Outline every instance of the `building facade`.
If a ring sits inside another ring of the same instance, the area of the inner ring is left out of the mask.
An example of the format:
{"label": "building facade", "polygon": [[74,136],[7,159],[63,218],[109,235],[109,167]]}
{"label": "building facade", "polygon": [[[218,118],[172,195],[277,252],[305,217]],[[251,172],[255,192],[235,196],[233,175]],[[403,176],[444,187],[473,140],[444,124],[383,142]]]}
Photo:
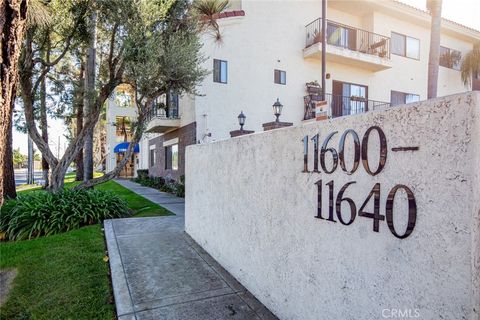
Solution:
{"label": "building facade", "polygon": [[[246,117],[245,130],[263,131],[262,124],[275,120],[271,106],[278,99],[284,106],[279,120],[297,125],[305,121],[312,121],[314,103],[319,100],[327,100],[329,117],[347,116],[385,106],[426,100],[431,17],[428,13],[393,0],[385,1],[364,0],[360,1],[328,0],[326,33],[321,31],[321,1],[232,1],[227,11],[219,15],[217,19],[223,38],[219,43],[209,34],[202,35],[203,53],[206,58],[203,67],[211,72],[197,88],[201,96],[164,97],[166,108],[155,110],[148,123],[148,136],[141,141],[141,158],[139,167],[148,168],[151,175],[178,178],[184,173],[185,146],[195,143],[206,143],[230,138],[230,132],[239,128],[237,116],[242,110]],[[480,38],[480,32],[445,19],[442,22],[440,67],[438,85],[438,97],[480,88],[479,80],[474,80],[473,85],[465,86],[461,80],[459,68],[463,57]],[[326,95],[321,97],[317,83],[321,83],[321,37],[326,34]],[[312,87],[307,91],[307,83]]]}
{"label": "building facade", "polygon": [[[134,102],[132,89],[128,86],[123,85],[116,88],[115,93],[107,100],[106,109],[106,155],[105,164],[107,172],[113,170],[118,162],[122,160],[131,140],[133,136],[132,125],[136,119],[137,115],[137,111]],[[120,173],[118,177],[127,178],[133,177],[140,166],[140,148],[136,146],[134,154]]]}

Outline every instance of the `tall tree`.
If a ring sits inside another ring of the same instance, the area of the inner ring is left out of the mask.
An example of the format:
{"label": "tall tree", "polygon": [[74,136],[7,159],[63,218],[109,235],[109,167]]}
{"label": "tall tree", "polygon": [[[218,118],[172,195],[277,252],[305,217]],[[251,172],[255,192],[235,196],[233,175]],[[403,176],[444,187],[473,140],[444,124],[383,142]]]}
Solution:
{"label": "tall tree", "polygon": [[18,69],[17,65],[21,50],[21,46],[26,26],[28,0],[2,0],[0,4],[0,27],[2,36],[0,38],[0,50],[1,54],[0,80],[1,91],[0,102],[0,142],[0,178],[0,205],[2,205],[5,196],[12,197],[16,196],[15,186],[13,173],[12,128],[12,118],[18,78]]}
{"label": "tall tree", "polygon": [[[85,71],[85,84],[84,105],[84,109],[83,113],[88,117],[94,110],[95,84],[96,62],[97,31],[97,13],[94,9],[90,16],[89,25],[89,42],[87,52],[87,59]],[[93,131],[89,131],[86,135],[83,151],[84,162],[83,165],[84,176],[83,180],[87,181],[93,178],[93,149],[94,145],[93,140]]]}
{"label": "tall tree", "polygon": [[[46,87],[47,77],[44,77],[40,82],[40,123],[41,135],[44,141],[48,144],[48,131],[47,108],[47,89]],[[44,181],[44,187],[47,188],[49,183],[49,166],[47,161],[43,156],[41,161],[42,171],[42,177]],[[50,43],[50,36],[49,32],[46,32],[46,46],[47,46],[46,50],[42,50],[43,58],[47,57],[45,51],[49,51]]]}
{"label": "tall tree", "polygon": [[[136,7],[129,15],[134,25],[127,24],[123,26],[123,34],[128,36],[122,41],[122,58],[125,64],[124,74],[121,83],[129,84],[133,87],[137,110],[137,117],[135,123],[131,123],[132,129],[132,138],[124,157],[113,170],[98,178],[92,179],[77,186],[76,189],[90,187],[113,178],[119,174],[133,154],[134,147],[139,141],[145,128],[145,121],[147,114],[153,106],[153,101],[159,96],[172,90],[178,93],[188,92],[196,95],[195,86],[206,76],[207,71],[199,67],[204,60],[200,53],[201,45],[198,38],[198,26],[196,18],[196,13],[192,12],[191,3],[187,0],[177,0],[163,3],[145,2]],[[114,30],[118,31],[121,25],[114,26]],[[110,44],[114,43],[115,39],[111,39]],[[124,21],[118,18],[113,21]],[[99,78],[106,76],[101,73]]]}
{"label": "tall tree", "polygon": [[7,137],[5,141],[5,158],[3,166],[3,193],[4,197],[12,198],[16,198],[16,190],[14,172],[13,159],[12,161],[13,155],[13,133],[11,128],[7,133]]}
{"label": "tall tree", "polygon": [[[79,78],[77,89],[75,93],[74,109],[76,112],[76,117],[75,136],[78,136],[81,132],[83,128],[84,114],[84,94],[85,80],[84,78],[85,66],[82,58],[80,63],[80,67]],[[75,158],[76,172],[76,181],[83,181],[84,177],[84,166],[83,149],[81,149]]]}
{"label": "tall tree", "polygon": [[[138,113],[133,140],[126,154],[124,161],[119,162],[114,170],[99,178],[91,179],[80,184],[76,188],[85,188],[115,177],[125,165],[133,153],[133,147],[140,140],[144,127],[145,117],[155,98],[165,93],[170,89],[180,93],[184,92],[195,93],[195,87],[207,73],[199,67],[203,59],[199,54],[201,46],[198,39],[196,19],[191,15],[189,0],[167,0],[159,2],[148,1],[134,2],[119,0],[95,1],[93,6],[90,0],[77,1],[67,0],[51,0],[50,5],[67,6],[72,3],[71,8],[61,13],[62,24],[67,26],[55,32],[64,37],[50,55],[43,59],[37,54],[38,39],[33,35],[28,34],[24,48],[21,77],[22,91],[27,93],[23,101],[28,132],[47,161],[52,171],[49,189],[55,191],[63,188],[65,172],[84,145],[87,135],[92,133],[107,99],[121,83],[130,84],[136,92]],[[93,9],[97,12],[98,33],[99,44],[97,48],[99,76],[93,93],[93,104],[89,114],[84,114],[83,128],[70,142],[61,159],[57,159],[41,136],[37,128],[33,98],[38,89],[39,80],[51,71],[51,68],[63,60],[68,59],[72,40],[84,33],[77,31],[85,25],[85,19]]]}
{"label": "tall tree", "polygon": [[23,166],[26,160],[26,156],[22,154],[21,153],[19,148],[13,150],[13,163],[15,167],[20,168]]}
{"label": "tall tree", "polygon": [[480,75],[480,40],[474,43],[473,49],[466,54],[463,59],[461,65],[461,77],[463,82],[465,86],[471,86],[473,79],[474,75]]}
{"label": "tall tree", "polygon": [[428,72],[427,98],[429,99],[437,97],[438,77],[440,54],[441,19],[442,4],[442,0],[427,0],[427,8],[431,15],[431,24],[430,47],[429,53]]}
{"label": "tall tree", "polygon": [[34,182],[34,150],[32,138],[28,137],[28,145],[27,164],[27,184],[33,184]]}

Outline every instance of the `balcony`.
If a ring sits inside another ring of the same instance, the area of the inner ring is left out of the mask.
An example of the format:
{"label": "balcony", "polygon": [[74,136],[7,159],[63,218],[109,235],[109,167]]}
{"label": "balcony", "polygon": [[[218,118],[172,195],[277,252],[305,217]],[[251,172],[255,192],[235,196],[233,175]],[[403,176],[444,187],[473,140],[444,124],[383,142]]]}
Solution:
{"label": "balcony", "polygon": [[315,102],[319,101],[326,100],[330,109],[330,116],[333,118],[342,116],[351,115],[362,113],[382,107],[386,107],[390,106],[390,102],[384,102],[365,99],[367,98],[351,96],[349,97],[339,95],[325,94],[325,100],[322,95],[308,95],[304,97],[304,120],[315,119]]}
{"label": "balcony", "polygon": [[[326,53],[327,61],[335,62],[366,69],[373,71],[379,71],[391,68],[390,53],[390,38],[367,31],[327,20],[326,47]],[[321,59],[321,55],[322,47],[321,43],[323,34],[322,29],[322,19],[320,18],[315,20],[306,26],[306,46],[304,50],[304,58]]]}
{"label": "balcony", "polygon": [[165,133],[173,130],[180,127],[180,119],[178,115],[178,109],[174,108],[174,109],[163,108],[153,107],[149,112],[146,117],[146,121],[147,125],[146,132],[159,133]]}

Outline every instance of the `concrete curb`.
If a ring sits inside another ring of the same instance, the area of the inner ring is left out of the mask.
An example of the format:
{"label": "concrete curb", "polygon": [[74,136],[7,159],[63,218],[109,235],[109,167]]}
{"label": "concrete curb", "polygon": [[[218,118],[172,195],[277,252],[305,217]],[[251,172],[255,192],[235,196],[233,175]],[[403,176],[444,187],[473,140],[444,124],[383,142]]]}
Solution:
{"label": "concrete curb", "polygon": [[108,252],[114,298],[115,298],[116,311],[119,318],[128,315],[132,315],[132,319],[136,319],[134,314],[134,310],[129,288],[127,282],[120,253],[119,250],[116,238],[113,224],[114,220],[104,220],[104,229]]}

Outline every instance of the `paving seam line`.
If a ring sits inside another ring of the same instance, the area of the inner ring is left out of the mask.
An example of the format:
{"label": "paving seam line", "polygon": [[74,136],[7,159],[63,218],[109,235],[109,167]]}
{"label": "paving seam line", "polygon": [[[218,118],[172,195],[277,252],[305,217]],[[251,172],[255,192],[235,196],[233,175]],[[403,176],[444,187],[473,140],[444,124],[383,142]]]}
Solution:
{"label": "paving seam line", "polygon": [[120,260],[125,279],[125,282],[127,286],[128,293],[130,298],[130,302],[135,320],[137,320],[133,300],[131,293],[130,286],[128,282],[128,280],[126,276],[125,266],[124,265],[122,256],[118,242],[115,229],[114,221],[112,221],[111,224],[114,237],[115,241],[117,247]]}

